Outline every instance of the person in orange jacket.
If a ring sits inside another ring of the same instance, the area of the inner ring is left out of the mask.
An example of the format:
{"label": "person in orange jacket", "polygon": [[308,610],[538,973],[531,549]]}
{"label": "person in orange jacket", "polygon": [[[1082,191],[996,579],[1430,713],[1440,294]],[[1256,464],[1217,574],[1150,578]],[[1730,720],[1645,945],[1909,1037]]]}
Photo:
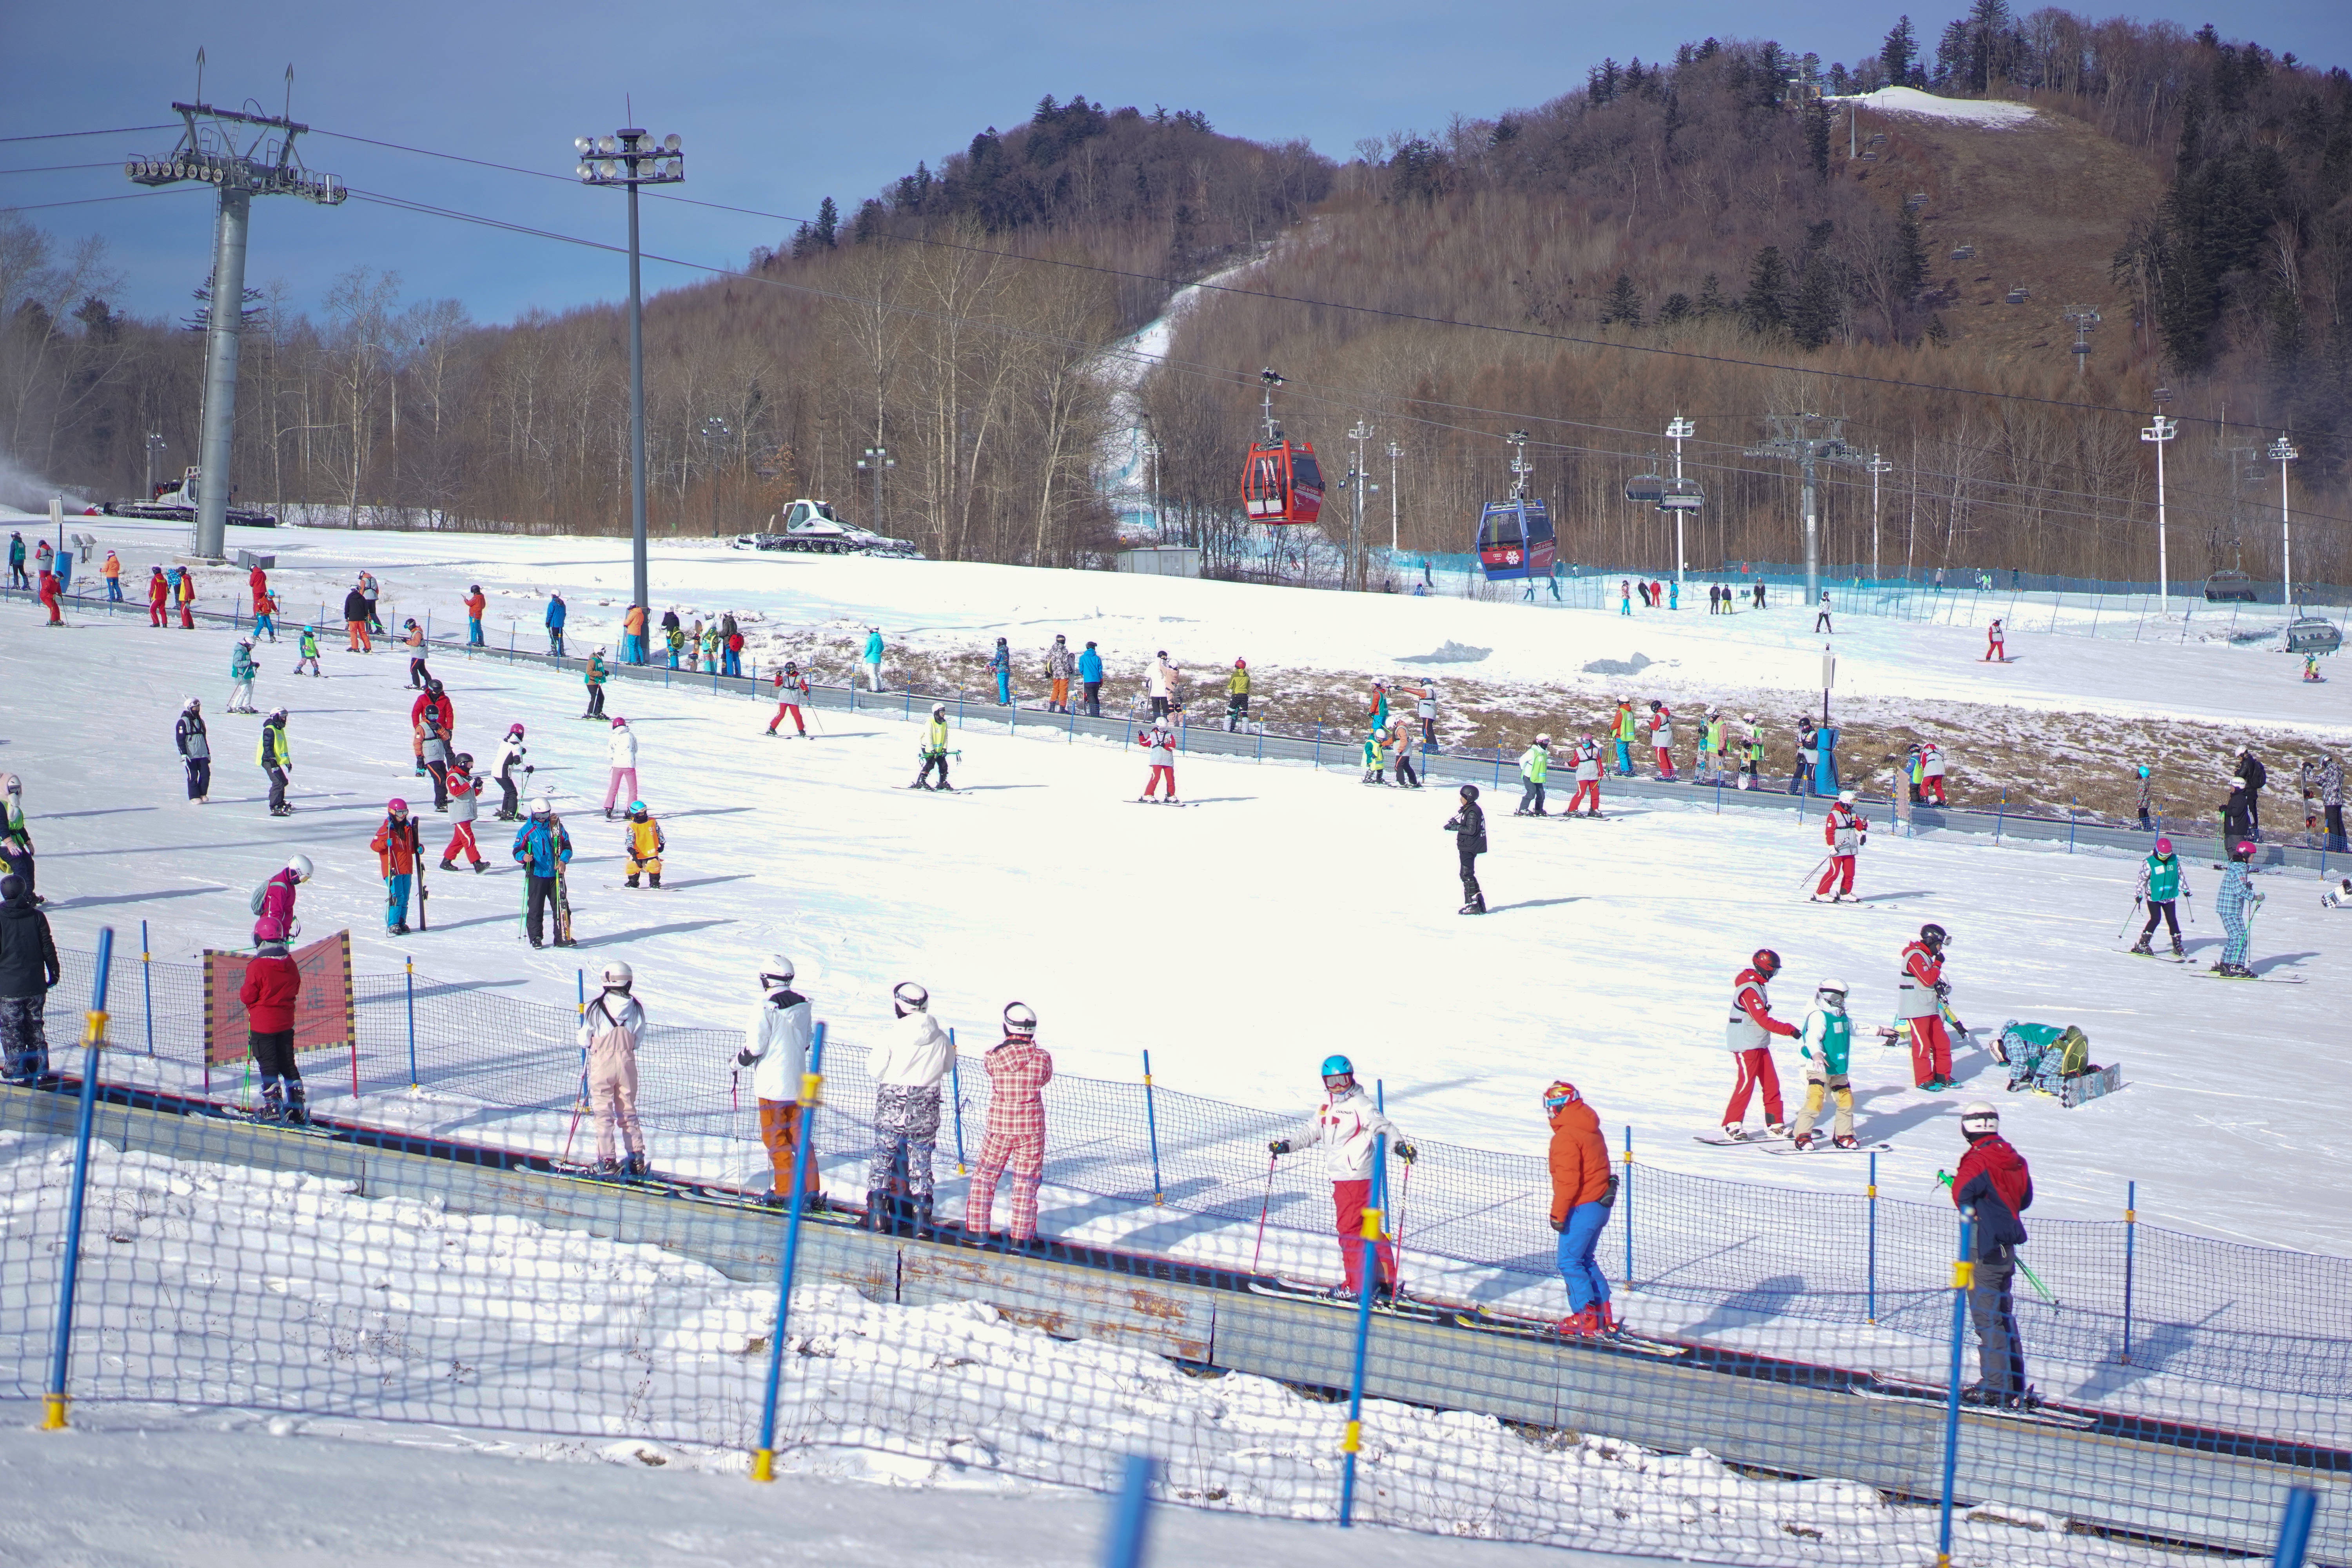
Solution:
{"label": "person in orange jacket", "polygon": [[387,802],[386,815],[370,845],[379,856],[380,871],[386,885],[385,925],[387,935],[405,935],[411,931],[406,921],[410,889],[419,856],[418,826],[409,815],[405,800],[395,796]]}
{"label": "person in orange jacket", "polygon": [[195,629],[193,616],[193,605],[195,596],[193,568],[184,568],[181,573],[178,587],[178,597],[180,611],[180,626],[184,629]]}
{"label": "person in orange jacket", "polygon": [[482,647],[485,643],[482,623],[487,605],[487,600],[478,584],[470,586],[468,595],[463,602],[468,617],[468,647]]}
{"label": "person in orange jacket", "polygon": [[109,603],[119,604],[123,601],[121,580],[123,568],[117,553],[110,549],[100,569],[107,589]]}
{"label": "person in orange jacket", "polygon": [[1559,1237],[1556,1259],[1565,1285],[1570,1312],[1554,1329],[1563,1336],[1584,1337],[1612,1333],[1618,1329],[1606,1277],[1596,1259],[1598,1245],[1619,1186],[1597,1116],[1572,1083],[1557,1079],[1544,1091],[1543,1103],[1551,1131],[1548,1160],[1551,1184],[1549,1223]]}
{"label": "person in orange jacket", "polygon": [[646,661],[645,636],[646,624],[646,610],[643,605],[632,605],[624,615],[622,657],[624,661],[633,665],[644,665]]}

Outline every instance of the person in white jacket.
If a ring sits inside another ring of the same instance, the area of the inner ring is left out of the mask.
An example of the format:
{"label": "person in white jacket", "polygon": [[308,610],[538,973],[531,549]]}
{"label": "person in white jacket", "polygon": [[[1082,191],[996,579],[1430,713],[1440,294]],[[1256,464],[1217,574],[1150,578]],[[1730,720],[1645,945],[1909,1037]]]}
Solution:
{"label": "person in white jacket", "polygon": [[[601,994],[584,1007],[578,1039],[587,1059],[586,1086],[597,1131],[597,1173],[641,1176],[648,1172],[645,1143],[635,1110],[637,1084],[636,1049],[646,1027],[646,1012],[632,994],[634,973],[628,964],[616,961],[604,968]],[[626,1152],[625,1161],[615,1160],[615,1129]]]}
{"label": "person in white jacket", "polygon": [[892,994],[897,1022],[869,1054],[866,1072],[877,1087],[873,1121],[875,1141],[866,1180],[868,1228],[894,1235],[927,1235],[932,1225],[934,1151],[941,1119],[940,1082],[949,1070],[954,1050],[949,1036],[929,1014],[927,988],[911,981],[898,984]]}
{"label": "person in white jacket", "polygon": [[1158,650],[1153,666],[1146,673],[1147,694],[1150,700],[1151,715],[1154,719],[1166,717],[1176,691],[1177,671],[1170,662],[1166,650]]}
{"label": "person in white jacket", "polygon": [[615,715],[612,719],[608,752],[610,773],[607,794],[604,805],[604,816],[608,822],[614,818],[616,800],[623,803],[639,797],[636,766],[637,744],[634,732],[627,728],[625,718]]}
{"label": "person in white jacket", "polygon": [[[1347,1295],[1359,1295],[1362,1287],[1363,1215],[1371,1195],[1373,1167],[1380,1139],[1385,1136],[1389,1149],[1409,1165],[1417,1158],[1417,1152],[1356,1080],[1349,1058],[1335,1055],[1325,1060],[1321,1071],[1327,1097],[1301,1132],[1269,1143],[1275,1157],[1313,1145],[1322,1148],[1325,1173],[1332,1184],[1337,1227],[1345,1272]],[[1396,1277],[1392,1246],[1383,1238],[1377,1246],[1381,1293],[1392,1291]]]}
{"label": "person in white jacket", "polygon": [[[772,1163],[772,1191],[766,1202],[782,1207],[791,1191],[802,1123],[801,1090],[814,1026],[812,1004],[793,989],[795,970],[791,959],[778,953],[767,960],[757,978],[761,996],[746,1023],[743,1046],[736,1058],[737,1067],[751,1068],[760,1134]],[[803,1194],[814,1197],[821,1189],[813,1150]]]}

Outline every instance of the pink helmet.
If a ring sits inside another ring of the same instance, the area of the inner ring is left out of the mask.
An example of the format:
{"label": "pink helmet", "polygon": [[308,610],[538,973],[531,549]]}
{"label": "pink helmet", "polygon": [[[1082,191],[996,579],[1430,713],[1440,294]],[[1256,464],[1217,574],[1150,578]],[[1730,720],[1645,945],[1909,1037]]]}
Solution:
{"label": "pink helmet", "polygon": [[2158,855],[2168,856],[2173,852],[2173,845],[2168,837],[2158,837],[2155,842],[2155,850]]}
{"label": "pink helmet", "polygon": [[625,721],[623,717],[616,715],[612,718],[611,728],[620,728],[625,726]]}
{"label": "pink helmet", "polygon": [[387,802],[387,812],[404,813],[407,809],[407,804],[404,798],[398,797],[394,797]]}

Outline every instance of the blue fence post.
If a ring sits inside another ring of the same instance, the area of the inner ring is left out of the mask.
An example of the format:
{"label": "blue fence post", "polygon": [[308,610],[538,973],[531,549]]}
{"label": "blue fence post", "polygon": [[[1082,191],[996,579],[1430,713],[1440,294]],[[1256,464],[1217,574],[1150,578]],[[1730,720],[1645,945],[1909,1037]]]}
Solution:
{"label": "blue fence post", "polygon": [[752,1456],[751,1479],[772,1482],[774,1432],[783,1352],[814,1144],[814,1125],[822,1093],[822,1060],[827,1025],[819,1021],[814,1028],[807,1068],[800,1086],[799,1139],[794,1157],[792,1194],[786,1204],[786,1229],[779,1269],[779,1300],[771,1345],[759,1444]]}
{"label": "blue fence post", "polygon": [[1624,1240],[1624,1286],[1630,1290],[1633,1284],[1633,1160],[1632,1129],[1629,1123],[1624,1129],[1623,1173],[1619,1198],[1623,1209],[1622,1230]]}
{"label": "blue fence post", "polygon": [[1877,1153],[1874,1151],[1870,1153],[1867,1192],[1867,1293],[1866,1321],[1875,1324],[1875,1274],[1877,1230],[1876,1218],[1878,1190],[1876,1180]]}
{"label": "blue fence post", "polygon": [[1314,728],[1314,750],[1312,759],[1312,764],[1319,769],[1320,727],[1318,721]]}
{"label": "blue fence post", "polygon": [[1148,1129],[1152,1173],[1153,1202],[1156,1207],[1163,1203],[1162,1186],[1156,1129],[1156,1110],[1154,1107],[1153,1082],[1148,1049],[1143,1052],[1143,1085],[1145,1092]]}
{"label": "blue fence post", "polygon": [[1342,1528],[1351,1528],[1357,1457],[1360,1447],[1360,1416],[1372,1304],[1381,1278],[1378,1247],[1382,1232],[1388,1140],[1384,1132],[1376,1135],[1370,1205],[1362,1213],[1359,1302],[1349,1416],[1344,1429],[1342,1486],[1338,1523]]}
{"label": "blue fence post", "polygon": [[148,921],[142,919],[142,1010],[143,1014],[147,1055],[153,1056],[153,1019],[152,997],[152,957]]}
{"label": "blue fence post", "polygon": [[1997,812],[1996,830],[1994,843],[1998,845],[2000,839],[2002,826],[2005,820],[2006,787],[2001,792]]}
{"label": "blue fence post", "polygon": [[2126,1252],[2123,1293],[2123,1340],[2120,1363],[2128,1366],[2131,1360],[2131,1347],[2134,1281],[2136,1256],[2136,1181],[2127,1182],[2127,1194],[2125,1224]]}
{"label": "blue fence post", "polygon": [[2079,804],[2078,797],[2070,798],[2068,852],[2071,856],[2074,849],[2076,827],[2076,815]]}
{"label": "blue fence post", "polygon": [[950,1044],[950,1079],[958,1175],[968,1174],[963,1131],[961,1122],[963,1103],[960,1087],[960,1058],[957,1051],[955,1031],[950,1027],[949,1034]]}
{"label": "blue fence post", "polygon": [[110,977],[113,930],[107,926],[100,933],[92,1001],[86,1017],[84,1062],[78,1116],[76,1152],[57,1308],[53,1324],[53,1347],[42,1430],[59,1430],[67,1428],[68,1388],[71,1352],[72,1318],[86,1200],[89,1149],[92,1138],[96,1086],[108,1019],[105,1008]]}
{"label": "blue fence post", "polygon": [[1950,1568],[1952,1515],[1957,1468],[1963,1356],[1963,1336],[1968,1319],[1968,1296],[1973,1275],[1973,1206],[1962,1209],[1958,1251],[1953,1266],[1953,1303],[1948,1364],[1949,1385],[1948,1393],[1941,1488],[1937,1568]]}
{"label": "blue fence post", "polygon": [[2298,1486],[2290,1489],[2283,1515],[2274,1561],[2275,1568],[2303,1568],[2315,1513],[2316,1493],[2313,1488]]}
{"label": "blue fence post", "polygon": [[413,955],[404,955],[405,998],[408,1053],[412,1089],[418,1088],[414,987],[414,967]]}
{"label": "blue fence post", "polygon": [[1146,1455],[1129,1455],[1125,1461],[1123,1482],[1104,1560],[1107,1568],[1141,1568],[1146,1560],[1146,1538],[1150,1508],[1150,1489],[1158,1468],[1155,1461]]}

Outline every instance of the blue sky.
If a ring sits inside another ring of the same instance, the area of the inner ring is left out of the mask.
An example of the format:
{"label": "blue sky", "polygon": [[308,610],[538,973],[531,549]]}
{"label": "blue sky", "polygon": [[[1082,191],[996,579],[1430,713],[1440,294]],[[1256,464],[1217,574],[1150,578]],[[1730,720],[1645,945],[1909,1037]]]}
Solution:
{"label": "blue sky", "polygon": [[[28,3],[9,8],[9,92],[0,106],[0,137],[158,123],[195,90],[194,53],[205,47],[207,99],[280,110],[285,66],[295,65],[294,116],[317,127],[569,175],[573,135],[618,129],[632,94],[638,125],[685,137],[689,195],[787,215],[809,215],[827,194],[849,209],[891,177],[961,146],[982,126],[1020,121],[1041,95],[1202,110],[1221,132],[1271,141],[1301,136],[1343,158],[1358,139],[1541,101],[1576,85],[1601,57],[1654,58],[1699,36],[1773,37],[1793,50],[1849,61],[1873,50],[1897,10],[1667,0],[1637,6],[1488,4],[1136,4],[1122,0],[975,6],[902,0],[845,5],[695,3],[642,6],[419,3],[373,7],[113,0],[97,29],[86,6]],[[280,197],[257,204],[249,281],[284,280],[301,307],[314,310],[337,275],[360,263],[397,270],[407,300],[454,296],[484,321],[617,296],[625,269],[605,254],[352,202],[331,211]],[[606,194],[314,135],[305,161],[350,184],[565,233],[619,240],[620,201]],[[210,196],[193,192],[28,213],[59,237],[103,234],[126,282],[116,302],[143,313],[181,312],[209,264]],[[0,175],[0,203],[13,205],[124,195],[121,155],[170,150],[173,132],[0,144],[0,171],[94,163],[103,167]],[[2223,30],[2324,64],[2352,62],[2352,5],[2241,0],[2222,18]],[[646,247],[722,266],[789,235],[786,223],[649,203]],[[2215,12],[2165,4],[2134,12],[2198,25]],[[1910,11],[1929,41],[1961,4]],[[689,275],[654,264],[647,286],[672,286]]]}

